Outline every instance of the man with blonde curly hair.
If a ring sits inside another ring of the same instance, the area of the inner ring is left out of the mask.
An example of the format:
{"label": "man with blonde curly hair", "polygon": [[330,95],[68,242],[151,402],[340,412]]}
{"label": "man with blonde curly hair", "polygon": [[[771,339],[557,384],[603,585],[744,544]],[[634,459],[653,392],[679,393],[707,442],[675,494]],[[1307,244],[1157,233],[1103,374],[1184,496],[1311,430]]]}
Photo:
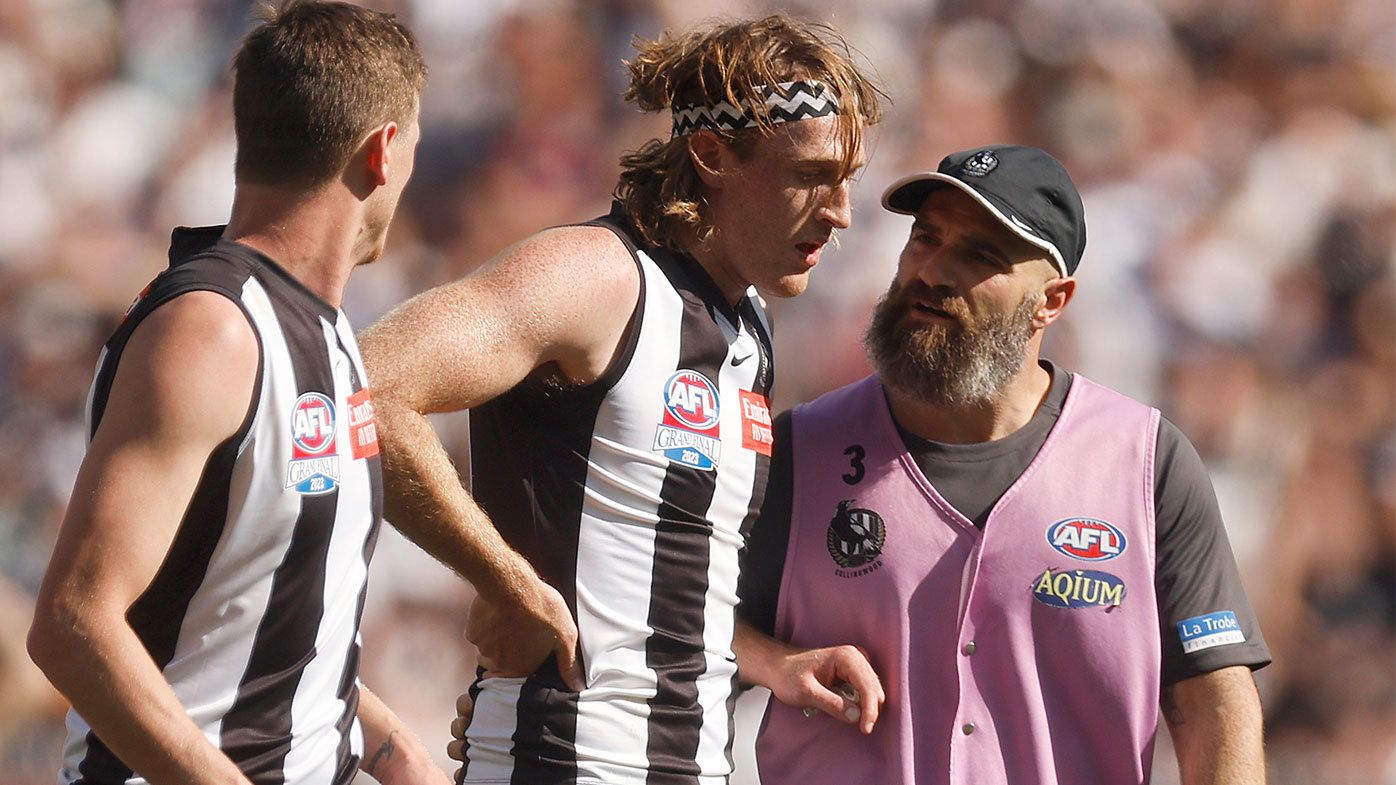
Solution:
{"label": "man with blonde curly hair", "polygon": [[[863,130],[880,118],[879,91],[859,70],[842,38],[826,26],[775,16],[637,44],[626,98],[642,109],[672,113],[672,133],[625,156],[613,212],[586,224],[549,229],[524,239],[470,276],[412,299],[365,332],[362,347],[377,387],[390,517],[419,541],[466,548],[485,576],[467,633],[480,648],[482,672],[470,691],[474,711],[462,746],[463,781],[475,783],[722,783],[731,771],[731,709],[737,670],[732,649],[738,553],[762,500],[771,446],[767,398],[773,381],[769,330],[760,296],[798,296],[834,232],[850,225],[850,176],[863,164]],[[469,408],[472,412],[473,496],[464,490],[424,415]],[[827,677],[791,692],[810,704],[835,678],[859,684],[872,712],[877,680],[855,649],[836,646],[810,659]]]}

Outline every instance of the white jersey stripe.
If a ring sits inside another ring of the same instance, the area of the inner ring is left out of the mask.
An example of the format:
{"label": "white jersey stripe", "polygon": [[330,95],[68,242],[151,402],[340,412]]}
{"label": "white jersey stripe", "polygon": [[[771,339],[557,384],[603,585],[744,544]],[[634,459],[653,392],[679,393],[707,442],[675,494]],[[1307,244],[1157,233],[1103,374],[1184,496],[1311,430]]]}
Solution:
{"label": "white jersey stripe", "polygon": [[[659,493],[669,462],[661,454],[637,448],[625,450],[627,481],[619,489],[604,453],[590,456],[578,550],[576,594],[579,630],[591,689],[584,691],[578,707],[576,742],[579,775],[616,783],[643,782],[648,762],[644,753],[650,701],[656,693],[657,676],[646,662],[645,642],[654,631],[647,625]],[[650,445],[656,423],[662,420],[664,405],[661,391],[635,381],[669,376],[677,362],[683,304],[651,260],[640,253],[646,295],[640,335],[631,363],[598,411],[593,438],[610,445]],[[616,745],[616,734],[639,741],[632,745]]]}
{"label": "white jersey stripe", "polygon": [[475,694],[474,715],[481,718],[481,722],[472,721],[467,754],[467,783],[510,783],[512,777],[514,760],[511,753],[513,745],[514,722],[499,724],[492,722],[497,718],[512,718],[517,716],[516,708],[524,678],[490,678],[481,682],[479,691]]}

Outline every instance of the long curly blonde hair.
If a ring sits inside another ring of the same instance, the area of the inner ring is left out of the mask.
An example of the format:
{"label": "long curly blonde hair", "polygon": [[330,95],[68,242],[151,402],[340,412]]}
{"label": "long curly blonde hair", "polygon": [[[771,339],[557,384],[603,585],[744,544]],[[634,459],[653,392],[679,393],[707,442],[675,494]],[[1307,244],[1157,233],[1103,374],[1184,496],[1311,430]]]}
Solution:
{"label": "long curly blonde hair", "polygon": [[[665,35],[654,41],[635,39],[636,56],[625,62],[631,80],[623,98],[645,111],[659,111],[698,104],[710,105],[723,101],[749,110],[757,126],[739,131],[716,131],[742,158],[749,154],[758,139],[775,131],[760,87],[800,79],[821,81],[838,99],[840,137],[843,144],[845,174],[854,168],[866,126],[879,122],[884,92],[860,70],[845,39],[831,26],[779,14],[756,20],[724,23],[677,37]],[[688,135],[650,141],[621,157],[622,172],[614,193],[647,243],[677,250],[683,237],[705,237],[712,231],[704,217],[701,184],[689,155]]]}

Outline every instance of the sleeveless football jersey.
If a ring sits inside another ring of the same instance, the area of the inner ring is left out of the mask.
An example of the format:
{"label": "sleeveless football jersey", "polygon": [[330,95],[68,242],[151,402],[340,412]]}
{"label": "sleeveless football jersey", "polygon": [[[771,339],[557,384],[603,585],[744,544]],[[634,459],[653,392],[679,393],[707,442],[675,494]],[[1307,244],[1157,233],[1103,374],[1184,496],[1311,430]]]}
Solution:
{"label": "sleeveless football jersey", "polygon": [[[364,741],[357,719],[359,635],[367,572],[381,517],[381,473],[369,391],[354,335],[347,318],[257,251],[220,238],[222,227],[175,231],[170,266],[147,287],[102,351],[89,402],[89,433],[98,429],[125,344],[144,317],[175,297],[191,291],[214,291],[240,305],[260,344],[260,367],[251,405],[240,430],[212,453],[166,558],[151,583],[128,612],[129,621],[196,724],[258,785],[341,785],[353,779]],[[70,711],[62,781],[104,785],[145,783],[109,750],[79,715]]]}
{"label": "sleeveless football jersey", "polygon": [[732,644],[739,549],[762,500],[770,452],[770,338],[761,304],[752,292],[733,309],[696,260],[639,244],[619,209],[592,224],[610,228],[624,241],[640,271],[641,290],[621,355],[600,381],[573,389],[534,379],[471,411],[473,494],[503,533],[565,597],[577,620],[587,688],[579,694],[564,688],[553,661],[527,679],[481,678],[472,688],[476,703],[468,735],[465,783],[722,783],[730,772],[731,714],[736,670]]}

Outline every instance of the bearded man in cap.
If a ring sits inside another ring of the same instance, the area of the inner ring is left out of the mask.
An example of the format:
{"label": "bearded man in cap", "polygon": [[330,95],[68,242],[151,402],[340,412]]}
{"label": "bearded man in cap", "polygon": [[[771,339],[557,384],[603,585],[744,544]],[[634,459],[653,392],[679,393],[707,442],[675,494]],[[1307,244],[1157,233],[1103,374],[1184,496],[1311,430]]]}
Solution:
{"label": "bearded man in cap", "polygon": [[[774,696],[756,745],[763,783],[1142,783],[1148,782],[1160,706],[1172,732],[1184,783],[1263,783],[1260,703],[1251,673],[1270,658],[1238,576],[1209,479],[1193,446],[1160,412],[1040,358],[1043,334],[1071,302],[1086,235],[1081,197],[1060,163],[1040,149],[997,145],[949,155],[935,171],[905,177],[884,193],[885,208],[915,217],[893,284],[878,306],[865,339],[875,374],[777,418],[771,483],[742,565],[736,654],[743,679],[771,686]],[[806,652],[857,643],[881,676],[885,701],[868,739],[793,700]]]}

